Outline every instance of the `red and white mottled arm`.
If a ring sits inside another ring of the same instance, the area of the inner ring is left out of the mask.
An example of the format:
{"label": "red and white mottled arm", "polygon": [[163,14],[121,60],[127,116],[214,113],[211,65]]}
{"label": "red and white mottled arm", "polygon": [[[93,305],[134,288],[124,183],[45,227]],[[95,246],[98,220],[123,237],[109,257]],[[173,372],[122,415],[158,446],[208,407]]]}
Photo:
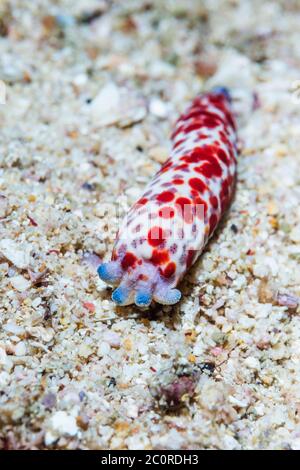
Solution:
{"label": "red and white mottled arm", "polygon": [[223,88],[217,88],[212,91],[201,95],[195,99],[183,115],[178,119],[172,137],[173,147],[170,157],[147,186],[143,195],[129,211],[125,218],[119,231],[113,250],[111,262],[100,265],[98,271],[100,278],[112,285],[118,286],[112,294],[112,298],[119,306],[134,303],[139,306],[148,306],[152,300],[162,304],[174,304],[180,300],[181,293],[176,287],[187,271],[200,255],[228,206],[234,193],[236,170],[237,144],[237,135],[228,92]]}

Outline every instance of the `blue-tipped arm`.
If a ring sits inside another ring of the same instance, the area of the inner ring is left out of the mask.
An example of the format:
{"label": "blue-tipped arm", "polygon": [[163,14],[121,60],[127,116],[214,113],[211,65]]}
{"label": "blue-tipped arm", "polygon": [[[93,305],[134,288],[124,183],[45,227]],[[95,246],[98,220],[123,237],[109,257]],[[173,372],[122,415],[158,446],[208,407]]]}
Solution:
{"label": "blue-tipped arm", "polygon": [[150,305],[151,304],[152,296],[151,292],[146,290],[141,290],[137,292],[135,296],[135,304],[140,307],[146,307]]}
{"label": "blue-tipped arm", "polygon": [[112,262],[104,263],[102,264],[98,267],[97,272],[99,276],[103,281],[108,283],[111,284],[117,283],[120,279],[122,274],[121,271],[120,267],[118,263],[114,261],[110,261]]}
{"label": "blue-tipped arm", "polygon": [[170,288],[165,290],[165,289],[155,292],[154,296],[154,300],[164,305],[172,305],[178,302],[181,298],[181,291],[175,288]]}
{"label": "blue-tipped arm", "polygon": [[131,304],[132,302],[130,294],[130,289],[122,285],[115,289],[111,297],[114,302],[118,305],[121,306],[125,306]]}

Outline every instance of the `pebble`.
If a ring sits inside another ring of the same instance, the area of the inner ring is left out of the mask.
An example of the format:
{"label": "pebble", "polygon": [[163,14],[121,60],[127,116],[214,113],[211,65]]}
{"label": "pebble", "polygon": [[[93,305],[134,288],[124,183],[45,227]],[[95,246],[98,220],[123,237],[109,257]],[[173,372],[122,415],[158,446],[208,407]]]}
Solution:
{"label": "pebble", "polygon": [[73,26],[76,24],[75,18],[70,15],[64,14],[58,14],[55,19],[56,19],[57,24],[62,28],[65,28]]}
{"label": "pebble", "polygon": [[110,82],[102,88],[93,101],[90,108],[92,117],[96,125],[101,126],[108,126],[113,124],[117,124],[121,127],[127,127],[142,120],[146,116],[147,110],[144,100],[134,92],[132,92],[123,87],[121,88],[112,82]]}
{"label": "pebble", "polygon": [[214,356],[216,357],[220,355],[221,353],[222,355],[223,349],[220,347],[215,347],[211,349],[210,353]]}
{"label": "pebble", "polygon": [[[0,387],[4,387],[8,385],[9,382],[11,377],[9,373],[5,371],[2,371],[0,374]],[[1,357],[0,358],[0,365],[1,363]],[[0,354],[1,355],[1,351]]]}
{"label": "pebble", "polygon": [[50,445],[54,442],[61,436],[75,436],[78,432],[78,428],[75,417],[70,415],[64,411],[58,411],[53,415],[52,415],[49,421],[49,428],[47,431],[45,438],[45,444]]}
{"label": "pebble", "polygon": [[97,356],[100,357],[106,356],[110,351],[111,350],[110,345],[106,342],[101,342],[97,350]]}
{"label": "pebble", "polygon": [[[4,218],[6,216],[8,208],[8,203],[7,198],[3,197],[5,196],[0,195],[0,218]],[[1,104],[1,87],[0,89],[0,106]],[[1,80],[0,82],[0,88],[1,86]]]}
{"label": "pebble", "polygon": [[11,239],[2,239],[0,242],[0,254],[10,261],[13,265],[20,269],[24,269],[29,266],[30,258],[30,254],[31,248],[29,244],[20,244]]}
{"label": "pebble", "polygon": [[290,237],[292,241],[296,243],[300,242],[300,225],[297,225],[297,226],[293,228],[290,234]]}
{"label": "pebble", "polygon": [[27,280],[24,276],[20,275],[19,275],[12,277],[10,280],[11,284],[14,288],[20,292],[23,292],[29,289],[31,285],[31,281]]}
{"label": "pebble", "polygon": [[3,326],[3,330],[9,333],[19,336],[25,333],[25,331],[24,327],[18,325],[12,322],[9,322],[4,325]]}
{"label": "pebble", "polygon": [[167,104],[160,100],[161,99],[154,98],[152,100],[151,98],[149,105],[149,109],[150,113],[159,118],[163,119],[167,117],[168,113],[168,108]]}
{"label": "pebble", "polygon": [[159,146],[155,147],[153,147],[149,152],[149,157],[157,162],[162,164],[167,160],[169,156],[169,152],[167,148]]}
{"label": "pebble", "polygon": [[300,303],[300,298],[294,295],[285,293],[278,293],[277,296],[277,301],[279,305],[288,307],[288,308],[292,309],[296,309]]}
{"label": "pebble", "polygon": [[36,297],[32,302],[32,306],[33,308],[37,308],[41,303],[42,300],[41,297]]}
{"label": "pebble", "polygon": [[18,356],[25,356],[27,351],[26,344],[24,342],[20,342],[16,345],[15,350],[15,355]]}
{"label": "pebble", "polygon": [[269,269],[268,268],[265,264],[261,263],[258,263],[253,266],[253,272],[254,276],[259,277],[257,278],[262,278],[267,277],[269,273]]}
{"label": "pebble", "polygon": [[57,401],[56,396],[54,393],[50,392],[46,394],[45,394],[42,400],[42,404],[48,409],[51,409],[55,407]]}
{"label": "pebble", "polygon": [[98,124],[103,126],[111,124],[116,121],[121,98],[119,89],[114,83],[110,83],[103,87],[93,101],[91,107],[92,115],[95,120]]}
{"label": "pebble", "polygon": [[258,360],[254,357],[249,356],[249,357],[246,358],[244,362],[247,367],[254,370],[260,370],[260,364]]}
{"label": "pebble", "polygon": [[4,348],[0,347],[0,364],[3,365],[6,363],[7,358],[7,354]]}
{"label": "pebble", "polygon": [[111,331],[106,331],[103,336],[103,340],[107,342],[111,347],[115,348],[119,348],[121,344],[121,339],[119,335],[115,332]]}
{"label": "pebble", "polygon": [[31,336],[40,340],[43,342],[48,343],[53,340],[54,334],[54,330],[50,327],[47,328],[39,326],[35,326],[37,327],[28,327],[26,330],[30,335]]}
{"label": "pebble", "polygon": [[93,354],[93,351],[91,347],[83,343],[79,346],[78,353],[79,356],[85,358],[85,359],[89,357],[89,356]]}
{"label": "pebble", "polygon": [[291,444],[291,449],[294,450],[298,450],[299,452],[300,448],[300,437],[298,437],[294,439],[293,440]]}
{"label": "pebble", "polygon": [[88,81],[88,78],[86,74],[80,74],[75,77],[74,78],[72,83],[78,87],[80,88],[86,85]]}
{"label": "pebble", "polygon": [[128,404],[126,411],[127,416],[130,418],[134,419],[138,417],[138,408],[136,404],[132,403]]}
{"label": "pebble", "polygon": [[229,435],[225,435],[223,440],[224,444],[224,449],[230,450],[234,450],[241,449],[241,445],[239,443],[234,437]]}

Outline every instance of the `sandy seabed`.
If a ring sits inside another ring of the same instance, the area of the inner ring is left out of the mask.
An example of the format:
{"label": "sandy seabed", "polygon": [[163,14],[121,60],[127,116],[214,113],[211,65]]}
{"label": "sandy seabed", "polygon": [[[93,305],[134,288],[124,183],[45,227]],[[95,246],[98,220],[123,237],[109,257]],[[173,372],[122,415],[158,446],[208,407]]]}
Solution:
{"label": "sandy seabed", "polygon": [[[7,449],[300,449],[300,268],[300,30],[300,6],[298,1],[214,0],[177,2],[173,1],[37,0],[33,2],[0,0],[0,74],[1,81],[0,127],[0,447]],[[238,181],[235,201],[205,252],[181,284],[184,299],[174,307],[153,306],[146,312],[135,307],[117,308],[110,299],[111,292],[95,274],[100,259],[109,260],[117,222],[107,207],[119,205],[124,210],[136,200],[153,174],[168,157],[170,131],[178,115],[198,92],[217,84],[231,87],[242,149],[238,164]]]}

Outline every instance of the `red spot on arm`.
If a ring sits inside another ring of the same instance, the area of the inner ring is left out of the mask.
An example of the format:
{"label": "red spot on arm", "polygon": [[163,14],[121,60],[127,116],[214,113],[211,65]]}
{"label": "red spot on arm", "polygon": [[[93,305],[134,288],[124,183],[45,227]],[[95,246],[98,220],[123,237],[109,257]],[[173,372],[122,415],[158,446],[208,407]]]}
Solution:
{"label": "red spot on arm", "polygon": [[209,220],[210,230],[210,235],[213,232],[217,224],[218,220],[216,214],[212,214]]}
{"label": "red spot on arm", "polygon": [[151,256],[150,260],[153,264],[158,265],[164,264],[168,262],[169,260],[169,254],[167,250],[160,250],[162,251],[157,250],[153,250],[152,256]]}
{"label": "red spot on arm", "polygon": [[183,197],[179,197],[176,201],[176,205],[178,205],[178,209],[185,222],[189,224],[192,223],[193,219],[193,209],[192,204],[190,199]]}
{"label": "red spot on arm", "polygon": [[163,173],[169,170],[169,169],[172,165],[172,161],[167,161],[161,168],[159,171],[159,173]]}
{"label": "red spot on arm", "polygon": [[210,204],[214,209],[218,209],[219,204],[218,203],[218,198],[215,196],[211,196],[210,199]]}
{"label": "red spot on arm", "polygon": [[174,262],[170,262],[166,267],[162,273],[164,277],[169,278],[175,273],[176,269],[176,264]]}
{"label": "red spot on arm", "polygon": [[207,212],[208,207],[206,201],[201,198],[202,197],[196,196],[194,199],[194,203],[196,207],[196,213],[197,217],[201,220],[205,219]]}
{"label": "red spot on arm", "polygon": [[165,191],[156,196],[157,201],[162,202],[169,202],[173,200],[174,198],[174,194],[170,191]]}
{"label": "red spot on arm", "polygon": [[145,197],[140,199],[139,199],[136,204],[139,205],[145,205],[148,201],[149,200]]}
{"label": "red spot on arm", "polygon": [[183,163],[185,164],[178,165],[174,168],[177,170],[186,170],[188,168],[188,164],[187,163]]}
{"label": "red spot on arm", "polygon": [[188,250],[186,260],[186,265],[188,269],[192,264],[196,253],[195,250]]}
{"label": "red spot on arm", "polygon": [[211,157],[209,161],[204,163],[200,166],[199,167],[195,167],[195,171],[196,171],[204,176],[208,178],[217,177],[221,177],[222,175],[222,169],[220,165],[215,157]]}
{"label": "red spot on arm", "polygon": [[123,258],[121,264],[121,265],[124,270],[128,270],[127,269],[134,266],[137,260],[136,256],[132,253],[131,252],[127,252]]}
{"label": "red spot on arm", "polygon": [[185,142],[185,139],[180,139],[180,140],[176,142],[173,146],[173,149],[175,149],[181,145],[181,144]]}
{"label": "red spot on arm", "polygon": [[228,156],[227,156],[225,151],[223,149],[219,149],[217,153],[217,154],[219,158],[223,163],[227,165],[229,164],[229,160]]}
{"label": "red spot on arm", "polygon": [[189,180],[189,184],[191,188],[196,190],[197,191],[202,193],[203,192],[207,189],[207,186],[201,179],[197,178],[192,178]]}
{"label": "red spot on arm", "polygon": [[181,185],[184,184],[184,180],[179,178],[175,178],[173,181],[173,184],[177,185]]}
{"label": "red spot on arm", "polygon": [[159,217],[166,219],[173,218],[175,214],[174,208],[167,206],[160,208],[158,215],[159,213]]}
{"label": "red spot on arm", "polygon": [[162,244],[165,239],[165,234],[162,228],[157,226],[155,226],[150,229],[148,233],[148,242],[150,246],[156,247]]}
{"label": "red spot on arm", "polygon": [[203,125],[203,121],[202,121],[199,120],[194,123],[184,128],[184,132],[187,133],[191,132],[195,130],[199,130]]}

